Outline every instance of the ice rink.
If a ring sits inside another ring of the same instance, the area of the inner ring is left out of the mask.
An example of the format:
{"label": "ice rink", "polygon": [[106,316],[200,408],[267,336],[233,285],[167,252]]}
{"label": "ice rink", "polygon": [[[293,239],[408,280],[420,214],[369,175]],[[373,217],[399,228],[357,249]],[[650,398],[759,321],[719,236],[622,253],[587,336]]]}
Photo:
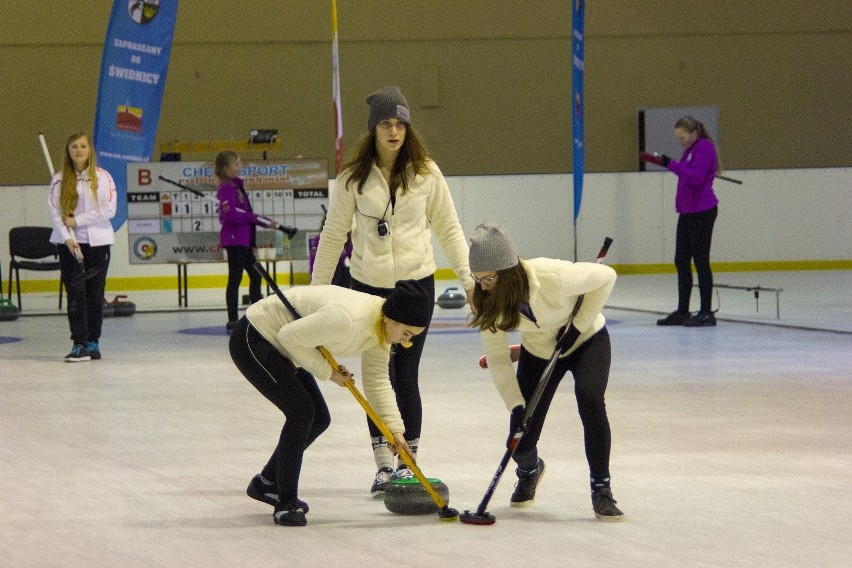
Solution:
{"label": "ice rink", "polygon": [[[275,446],[283,417],[237,372],[228,355],[223,290],[192,291],[191,308],[178,310],[174,293],[130,293],[139,310],[133,317],[105,319],[101,361],[68,365],[62,359],[70,347],[67,319],[56,311],[56,294],[27,294],[23,318],[0,324],[0,469],[5,489],[1,494],[0,566],[78,567],[271,566],[425,567],[429,566],[810,567],[852,566],[852,275],[848,271],[716,274],[717,283],[780,288],[780,319],[776,319],[776,294],[720,289],[716,328],[661,328],[654,324],[660,313],[674,309],[675,275],[621,277],[605,311],[614,349],[607,399],[613,438],[611,467],[614,494],[627,519],[622,523],[598,523],[592,513],[580,425],[569,375],[559,388],[542,435],[539,451],[549,466],[532,507],[515,510],[508,505],[515,478],[513,467],[506,472],[487,510],[498,518],[493,527],[441,522],[437,515],[398,517],[368,495],[374,468],[364,413],[348,391],[330,383],[321,385],[332,414],[332,426],[306,453],[299,496],[310,504],[307,528],[280,527],[272,522],[272,508],[247,497],[244,489]],[[465,310],[437,310],[420,369],[425,418],[418,462],[425,475],[442,479],[450,489],[450,505],[460,511],[477,508],[504,452],[509,418],[486,372],[476,365],[481,352],[479,335],[465,328]],[[359,375],[358,360],[340,359]]]}

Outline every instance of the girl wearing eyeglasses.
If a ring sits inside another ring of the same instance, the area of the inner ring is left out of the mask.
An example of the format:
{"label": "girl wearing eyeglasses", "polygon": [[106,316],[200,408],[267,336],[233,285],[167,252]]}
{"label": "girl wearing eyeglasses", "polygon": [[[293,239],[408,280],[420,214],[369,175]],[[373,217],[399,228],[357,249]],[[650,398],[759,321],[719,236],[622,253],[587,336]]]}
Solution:
{"label": "girl wearing eyeglasses", "polygon": [[[490,222],[478,226],[470,241],[469,264],[476,284],[473,295],[474,315],[470,325],[480,330],[489,372],[511,416],[508,445],[523,423],[525,410],[555,349],[560,351],[559,359],[513,455],[518,481],[510,500],[512,507],[525,507],[533,504],[537,487],[545,471],[545,461],[538,456],[537,445],[551,401],[561,380],[569,370],[573,374],[575,395],[584,431],[585,451],[590,470],[592,504],[596,519],[603,521],[620,521],[624,518],[612,495],[609,468],[611,433],[605,405],[605,395],[611,360],[610,338],[601,311],[614,286],[616,275],[612,268],[598,263],[575,263],[547,258],[521,259],[513,242],[504,228]],[[510,358],[508,333],[520,331],[521,346],[516,373]],[[581,295],[583,299],[576,314],[572,315]]]}

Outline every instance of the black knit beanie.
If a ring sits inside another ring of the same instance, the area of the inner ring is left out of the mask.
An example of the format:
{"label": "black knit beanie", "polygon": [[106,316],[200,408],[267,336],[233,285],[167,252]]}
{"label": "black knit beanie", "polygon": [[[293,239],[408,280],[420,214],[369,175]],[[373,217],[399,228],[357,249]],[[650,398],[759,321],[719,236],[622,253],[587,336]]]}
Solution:
{"label": "black knit beanie", "polygon": [[430,296],[424,287],[417,280],[403,280],[397,282],[394,289],[384,302],[382,310],[387,317],[402,324],[417,327],[425,327],[430,323],[432,307],[434,303],[434,298]]}

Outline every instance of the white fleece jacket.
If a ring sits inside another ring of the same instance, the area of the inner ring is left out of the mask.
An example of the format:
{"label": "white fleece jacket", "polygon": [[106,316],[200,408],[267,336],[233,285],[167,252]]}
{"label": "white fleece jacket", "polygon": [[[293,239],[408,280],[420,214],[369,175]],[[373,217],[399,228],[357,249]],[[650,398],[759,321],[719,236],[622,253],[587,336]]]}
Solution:
{"label": "white fleece jacket", "polygon": [[[569,354],[606,325],[601,311],[614,286],[617,273],[607,265],[586,262],[574,263],[567,261],[544,258],[520,260],[529,280],[530,290],[530,307],[537,322],[522,316],[518,328],[522,345],[534,356],[548,360],[554,352],[558,331],[568,320],[579,295],[585,294],[583,302],[572,323],[581,333]],[[487,330],[480,333],[491,376],[508,410],[524,403],[509,354],[509,334],[499,330],[493,333]]]}
{"label": "white fleece jacket", "polygon": [[322,286],[298,287],[285,290],[284,294],[302,317],[296,320],[278,297],[273,295],[251,305],[246,312],[248,320],[264,338],[295,365],[311,373],[316,379],[326,381],[331,378],[332,368],[316,347],[323,346],[334,356],[345,356],[361,354],[361,377],[365,397],[392,432],[404,432],[404,427],[388,374],[389,346],[380,344],[374,330],[376,321],[380,318],[383,298],[331,285]]}
{"label": "white fleece jacket", "polygon": [[[344,171],[338,176],[331,194],[327,218],[321,235],[312,273],[312,285],[330,284],[349,230],[352,230],[353,252],[350,267],[352,278],[376,288],[393,288],[397,280],[410,279],[418,280],[433,275],[436,269],[432,244],[432,231],[465,289],[473,288],[468,261],[468,247],[456,213],[451,194],[441,171],[434,162],[429,162],[430,175],[415,175],[409,184],[409,190],[405,194],[397,193],[395,206],[390,204],[390,188],[375,163],[360,195],[355,184],[347,188],[346,182],[352,172]],[[378,236],[377,223],[383,219],[388,223],[390,234],[385,237]]]}
{"label": "white fleece jacket", "polygon": [[[107,170],[97,167],[97,200],[92,192],[87,170],[78,173],[76,187],[79,197],[74,216],[77,226],[73,229],[76,242],[87,243],[94,246],[114,245],[114,232],[110,221],[116,214],[117,198],[114,180]],[[53,230],[49,240],[56,244],[64,244],[71,232],[64,224],[59,204],[63,172],[57,172],[52,179],[48,199],[52,220]]]}

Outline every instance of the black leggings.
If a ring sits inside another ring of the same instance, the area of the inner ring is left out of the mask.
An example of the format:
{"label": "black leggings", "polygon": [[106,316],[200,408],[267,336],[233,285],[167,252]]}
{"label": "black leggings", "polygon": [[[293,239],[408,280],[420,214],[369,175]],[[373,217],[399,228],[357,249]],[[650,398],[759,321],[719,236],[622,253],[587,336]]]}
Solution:
{"label": "black leggings", "polygon": [[[558,361],[525,433],[520,442],[513,457],[520,468],[528,470],[536,466],[538,456],[536,446],[541,434],[549,407],[559,384],[567,371],[572,371],[575,383],[575,395],[584,432],[585,452],[592,477],[609,477],[609,463],[611,443],[611,433],[605,405],[605,396],[611,360],[611,345],[608,331],[605,326],[569,356]],[[534,356],[522,347],[516,376],[525,401],[529,402],[549,361]]]}
{"label": "black leggings", "polygon": [[330,413],[314,377],[303,369],[297,368],[251,326],[246,317],[242,317],[233,330],[230,339],[230,354],[236,366],[254,387],[284,413],[285,420],[276,449],[261,472],[264,478],[277,483],[280,499],[295,499],[298,495],[298,486],[304,450],[330,426]]}
{"label": "black leggings", "polygon": [[691,261],[694,261],[698,278],[701,311],[711,311],[713,279],[710,263],[710,251],[714,224],[718,213],[718,205],[708,210],[696,213],[680,214],[677,225],[676,234],[676,248],[674,261],[678,276],[678,311],[687,314],[690,310],[690,299],[693,283]]}
{"label": "black leggings", "polygon": [[101,336],[103,316],[103,305],[107,273],[110,261],[110,245],[93,247],[81,242],[80,247],[83,254],[87,278],[83,278],[81,266],[66,245],[62,244],[58,246],[61,276],[65,286],[67,295],[67,312],[72,342],[85,345],[89,341],[97,342]]}
{"label": "black leggings", "polygon": [[[398,345],[394,346],[395,352],[391,357],[389,365],[389,371],[390,381],[395,393],[397,403],[405,428],[404,436],[407,441],[415,440],[420,437],[422,422],[422,404],[419,388],[419,365],[429,327],[428,324],[423,332],[414,337],[411,347],[405,348]],[[352,289],[386,298],[394,289],[375,288],[352,278]],[[417,281],[423,286],[427,293],[434,297],[434,276],[430,276]],[[381,433],[368,417],[368,425],[371,437],[381,437]],[[433,303],[430,309],[430,320],[434,307]]]}
{"label": "black leggings", "polygon": [[261,299],[261,275],[254,269],[255,257],[252,248],[247,246],[227,246],[228,276],[226,291],[226,301],[228,316],[228,321],[236,321],[238,317],[238,297],[243,271],[247,271],[249,278],[249,295],[251,303],[255,303]]}

